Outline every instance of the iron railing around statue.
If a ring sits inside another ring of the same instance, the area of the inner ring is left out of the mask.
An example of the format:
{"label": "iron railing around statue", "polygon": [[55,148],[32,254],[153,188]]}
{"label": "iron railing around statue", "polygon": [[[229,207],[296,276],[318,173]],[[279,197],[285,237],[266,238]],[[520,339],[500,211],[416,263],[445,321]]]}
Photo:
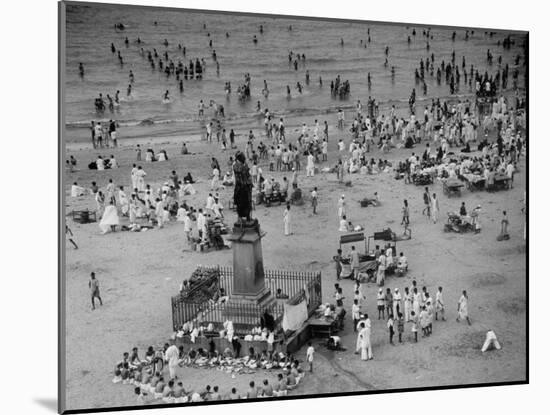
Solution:
{"label": "iron railing around statue", "polygon": [[[217,270],[219,275],[218,292],[214,293],[207,299],[193,294],[204,288],[207,283],[200,283],[195,286],[187,288],[172,298],[173,329],[176,330],[185,323],[195,319],[200,320],[202,325],[213,324],[215,330],[221,329],[223,322],[227,320],[233,321],[236,332],[246,332],[252,328],[260,325],[261,317],[266,310],[258,305],[250,304],[232,304],[228,306],[220,297],[220,292],[229,298],[232,294],[233,282],[233,269],[228,267],[200,267],[199,270]],[[277,301],[270,306],[268,310],[278,322],[282,319],[285,302],[294,306],[303,300],[307,301],[308,316],[312,314],[322,301],[321,282],[321,272],[290,271],[284,270],[265,270],[265,283],[275,297]],[[207,284],[212,287],[212,280]],[[204,300],[196,301],[197,297]]]}

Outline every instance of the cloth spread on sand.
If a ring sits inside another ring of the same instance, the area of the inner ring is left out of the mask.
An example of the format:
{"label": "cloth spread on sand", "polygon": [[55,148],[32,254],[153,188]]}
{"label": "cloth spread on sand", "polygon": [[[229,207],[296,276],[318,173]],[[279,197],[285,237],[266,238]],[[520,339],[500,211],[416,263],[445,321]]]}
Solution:
{"label": "cloth spread on sand", "polygon": [[284,312],[282,324],[283,330],[287,331],[288,330],[294,331],[300,328],[305,321],[307,320],[308,316],[306,301],[305,300],[298,303],[300,304],[294,305],[284,304]]}
{"label": "cloth spread on sand", "polygon": [[104,213],[99,224],[100,229],[104,232],[108,231],[110,226],[115,225],[119,225],[119,219],[117,209],[114,205],[110,205],[105,208]]}

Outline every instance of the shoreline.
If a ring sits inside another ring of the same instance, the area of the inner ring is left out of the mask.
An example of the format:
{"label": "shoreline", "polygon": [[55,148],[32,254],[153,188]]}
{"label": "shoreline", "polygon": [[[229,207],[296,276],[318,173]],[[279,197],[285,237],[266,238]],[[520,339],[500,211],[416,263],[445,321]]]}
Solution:
{"label": "shoreline", "polygon": [[[204,127],[207,120],[215,120],[209,113],[211,109],[207,108],[204,119],[197,119],[189,123],[176,121],[170,122],[161,122],[145,125],[120,126],[118,130],[119,134],[118,142],[120,149],[139,145],[179,144],[183,142],[197,142],[203,140],[205,136]],[[355,105],[349,100],[343,101],[344,105],[315,110],[311,109],[298,110],[288,115],[283,115],[278,111],[271,112],[273,122],[283,117],[288,133],[295,133],[300,130],[303,123],[309,126],[315,117],[323,121],[323,117],[334,117],[339,107],[344,109],[346,124],[353,120],[355,113]],[[226,129],[228,134],[231,129],[235,129],[236,137],[247,135],[243,131],[251,130],[255,132],[256,137],[261,140],[265,138],[262,113],[244,117],[233,117],[222,118],[222,127]],[[93,149],[90,140],[89,126],[70,127],[66,125],[64,129],[65,148],[69,151],[75,151],[85,149]],[[396,116],[407,119],[409,115],[408,104],[401,100],[384,103],[378,103],[380,113],[387,113],[395,104]],[[475,99],[475,93],[440,98],[452,104],[462,101]],[[416,113],[418,114],[422,107],[431,103],[432,98],[421,98],[416,101]],[[498,95],[509,97],[517,93],[512,90],[507,90]],[[518,89],[519,97],[524,97],[526,92],[522,89]],[[105,119],[97,120],[104,123]]]}

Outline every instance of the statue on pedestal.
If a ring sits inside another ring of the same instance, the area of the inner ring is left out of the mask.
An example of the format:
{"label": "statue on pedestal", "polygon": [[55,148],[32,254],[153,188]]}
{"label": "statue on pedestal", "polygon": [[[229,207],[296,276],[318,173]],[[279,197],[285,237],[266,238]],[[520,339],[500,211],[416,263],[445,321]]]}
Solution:
{"label": "statue on pedestal", "polygon": [[238,224],[244,225],[252,223],[251,213],[252,207],[252,180],[245,156],[240,150],[236,155],[233,169],[235,177],[234,202],[238,216]]}

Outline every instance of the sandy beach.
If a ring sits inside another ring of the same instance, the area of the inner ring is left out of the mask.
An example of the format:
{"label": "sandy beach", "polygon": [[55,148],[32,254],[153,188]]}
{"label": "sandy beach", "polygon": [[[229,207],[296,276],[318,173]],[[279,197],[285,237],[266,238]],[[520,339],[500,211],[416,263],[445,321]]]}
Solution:
{"label": "sandy beach", "polygon": [[[409,272],[404,278],[388,277],[385,287],[404,289],[414,279],[434,294],[438,286],[443,286],[448,320],[434,322],[433,335],[412,344],[409,324],[405,329],[404,344],[390,346],[385,321],[376,319],[376,283],[362,286],[367,298],[363,309],[371,316],[374,361],[362,362],[353,352],[355,341],[349,309],[341,339],[348,352],[330,352],[316,341],[316,368],[292,394],[309,394],[524,380],[526,367],[525,351],[526,259],[523,235],[525,216],[521,213],[525,187],[525,160],[522,156],[512,189],[493,193],[464,191],[461,198],[447,198],[438,180],[430,188],[440,199],[440,220],[435,225],[422,215],[422,188],[394,179],[393,172],[374,175],[351,174],[352,188],[339,184],[334,174],[318,174],[308,179],[303,169],[298,177],[300,187],[307,196],[316,185],[319,190],[318,215],[313,215],[310,203],[292,209],[293,235],[283,236],[283,206],[258,206],[253,214],[267,233],[263,245],[265,267],[298,270],[318,270],[322,272],[324,299],[332,299],[335,273],[332,257],[338,247],[337,199],[344,193],[348,201],[348,218],[364,227],[366,236],[388,227],[399,232],[402,199],[409,200],[412,240],[397,243],[397,250],[409,258]],[[119,232],[102,235],[97,223],[81,225],[72,221],[68,215],[67,219],[80,249],[74,250],[68,243],[66,251],[67,357],[68,408],[82,408],[134,405],[136,401],[131,386],[111,384],[114,366],[124,353],[136,345],[142,352],[148,345],[162,345],[172,334],[170,297],[177,293],[182,280],[188,278],[197,265],[231,265],[231,250],[200,253],[187,251],[181,223],[170,223],[163,229],[137,233]],[[196,207],[202,206],[208,196],[211,157],[217,157],[223,167],[232,152],[222,152],[218,144],[183,137],[177,139],[156,140],[154,150],[166,149],[169,157],[167,162],[141,163],[147,174],[146,182],[156,188],[167,180],[172,169],[182,176],[189,172],[198,179],[197,194],[187,199],[187,203]],[[66,151],[78,160],[77,171],[65,173],[66,212],[86,208],[95,210],[93,196],[69,197],[70,185],[74,182],[88,188],[93,180],[103,188],[111,178],[116,186],[129,187],[131,166],[135,161],[135,145],[97,151],[89,148],[72,146]],[[231,376],[219,371],[183,368],[181,374],[187,388],[201,389],[207,384],[218,384],[223,395],[234,386],[243,392],[251,378],[258,382],[273,375],[259,371],[254,375]],[[482,205],[481,234],[443,233],[447,211],[458,211],[462,200],[469,209]],[[349,140],[348,134],[334,129],[336,117],[319,115],[320,123],[327,119],[330,125],[328,162],[320,164],[320,168],[334,165],[338,157],[336,143],[340,137]],[[87,284],[90,271],[95,271],[100,282],[104,305],[92,312]],[[115,170],[87,170],[87,164],[99,154],[115,156],[121,167]],[[468,291],[471,325],[455,322],[457,301],[463,289]],[[488,329],[496,331],[503,347],[501,351],[482,354],[480,349]],[[370,156],[396,162],[410,156],[411,150],[394,149],[389,153],[371,152]],[[510,240],[497,242],[502,209],[508,210]],[[228,188],[220,192],[227,224],[232,224],[237,216],[227,206],[233,190]],[[378,191],[382,204],[378,207],[361,208],[358,201]],[[268,172],[268,165],[261,165],[265,175],[279,180],[289,172]],[[352,299],[352,281],[343,280],[344,296]],[[179,155],[180,140],[186,140],[191,155]],[[241,149],[245,143],[242,137],[236,141]],[[305,349],[297,355],[302,361],[305,357]]]}

